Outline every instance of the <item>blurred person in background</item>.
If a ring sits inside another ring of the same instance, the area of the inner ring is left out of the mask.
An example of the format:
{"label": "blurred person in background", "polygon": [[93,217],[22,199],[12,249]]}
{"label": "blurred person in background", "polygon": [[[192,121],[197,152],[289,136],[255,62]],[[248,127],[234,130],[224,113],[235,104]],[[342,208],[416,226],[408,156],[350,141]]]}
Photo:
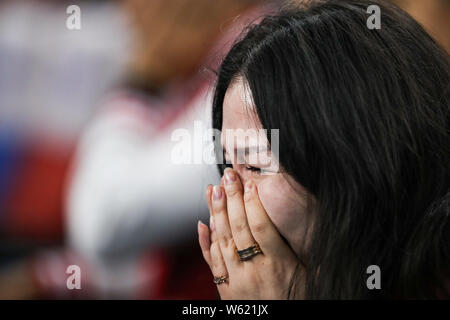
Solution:
{"label": "blurred person in background", "polygon": [[[117,8],[110,2],[83,2],[83,30],[71,31],[66,28],[66,7],[63,2],[18,0],[2,2],[0,8],[0,130],[2,157],[2,183],[1,188],[3,217],[9,227],[3,231],[14,236],[28,235],[34,227],[29,220],[43,226],[46,217],[54,215],[50,211],[61,211],[61,205],[49,200],[55,193],[62,193],[62,176],[75,144],[85,124],[89,120],[100,97],[120,78],[125,66],[125,49],[127,45],[127,29]],[[61,222],[48,223],[46,232],[38,231],[36,235],[53,239],[61,235]],[[39,219],[35,219],[36,211],[40,211]]]}
{"label": "blurred person in background", "polygon": [[[187,130],[193,139],[183,142],[191,154],[192,163],[197,156],[203,157],[206,129],[211,127],[209,120],[210,91],[214,78],[210,69],[216,69],[219,60],[240,30],[262,11],[262,1],[224,0],[167,1],[159,0],[126,0],[123,4],[134,31],[135,45],[127,73],[120,85],[107,96],[94,120],[87,128],[80,142],[74,164],[67,197],[69,243],[88,265],[91,282],[101,298],[215,298],[215,291],[195,241],[195,230],[198,220],[209,215],[203,197],[203,191],[207,184],[217,182],[219,177],[214,164],[175,164],[173,157],[174,147],[180,143],[173,140],[173,132],[178,129]],[[197,130],[194,125],[197,120],[203,129]]]}
{"label": "blurred person in background", "polygon": [[[191,124],[192,117],[203,112],[210,76],[196,72],[218,39],[222,41],[216,48],[216,53],[224,52],[227,40],[224,30],[237,21],[240,14],[252,8],[258,1],[90,1],[81,1],[82,30],[70,31],[66,27],[68,1],[4,1],[1,8],[0,62],[3,79],[0,84],[2,98],[1,119],[2,225],[0,280],[0,298],[66,297],[189,297],[196,294],[195,277],[186,282],[186,274],[196,275],[204,264],[192,258],[190,250],[177,250],[176,259],[162,246],[184,240],[189,233],[183,225],[195,221],[202,210],[206,213],[201,196],[202,184],[213,176],[201,181],[189,181],[190,169],[164,163],[170,154],[169,138],[172,128]],[[66,268],[73,263],[83,268],[83,290],[68,292],[66,285]],[[176,189],[183,198],[171,208],[161,202],[162,197],[171,196],[169,185],[176,181],[167,174],[182,180],[185,172],[186,184]],[[91,122],[83,136],[71,171],[68,166],[79,136],[88,122]],[[212,297],[215,289],[211,286],[197,293],[201,297]],[[67,215],[63,204],[66,178],[68,187],[67,200]],[[183,273],[173,270],[175,266],[183,266]],[[162,180],[154,176],[163,172],[167,173]],[[147,247],[156,245],[147,256]],[[106,92],[112,93],[100,103]],[[192,237],[192,247],[198,250]],[[239,31],[228,30],[233,35]],[[194,191],[197,184],[199,195]],[[67,249],[63,247],[67,238]]]}
{"label": "blurred person in background", "polygon": [[450,52],[450,0],[393,0],[393,2],[398,5],[414,17],[425,29],[429,34],[449,52]]}
{"label": "blurred person in background", "polygon": [[55,257],[60,256],[59,250],[64,244],[65,238],[63,207],[64,183],[76,142],[84,126],[94,113],[100,97],[116,83],[125,69],[129,32],[117,3],[110,1],[79,1],[82,11],[82,30],[69,30],[66,26],[68,1],[22,0],[0,2],[0,298],[25,297],[42,297],[42,289],[54,277],[62,279],[60,286],[65,287],[66,273],[53,273]]}

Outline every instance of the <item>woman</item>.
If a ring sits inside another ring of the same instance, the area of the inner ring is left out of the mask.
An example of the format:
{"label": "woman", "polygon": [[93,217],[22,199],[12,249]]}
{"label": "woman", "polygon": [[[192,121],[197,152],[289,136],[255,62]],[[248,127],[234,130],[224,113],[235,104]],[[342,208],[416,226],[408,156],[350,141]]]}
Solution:
{"label": "woman", "polygon": [[[348,0],[330,0],[285,10],[251,27],[242,39],[236,43],[225,58],[219,71],[213,106],[213,126],[222,132],[218,156],[223,153],[233,168],[226,168],[221,186],[207,187],[207,197],[211,215],[210,228],[199,222],[199,240],[203,255],[210,267],[222,299],[353,298],[440,298],[449,296],[450,262],[449,235],[450,139],[449,134],[450,70],[449,57],[412,18],[397,8],[382,1]],[[226,131],[267,129],[266,141],[258,139],[259,148],[274,138],[269,132],[278,129],[279,152],[268,154],[273,158],[269,166],[249,161],[251,149],[241,158],[233,151],[248,145],[238,137],[230,142]],[[367,8],[374,4],[380,7],[381,29],[369,29]],[[228,165],[219,165],[221,172]]]}

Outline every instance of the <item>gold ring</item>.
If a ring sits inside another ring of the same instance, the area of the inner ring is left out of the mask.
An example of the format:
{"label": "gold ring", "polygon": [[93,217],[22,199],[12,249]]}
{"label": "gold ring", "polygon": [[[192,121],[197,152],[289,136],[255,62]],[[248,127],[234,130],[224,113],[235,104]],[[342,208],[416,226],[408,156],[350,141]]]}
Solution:
{"label": "gold ring", "polygon": [[225,276],[214,277],[213,282],[217,285],[219,285],[223,283],[227,282],[228,276],[229,275],[223,275]]}
{"label": "gold ring", "polygon": [[258,243],[254,243],[253,245],[247,248],[242,250],[238,250],[237,252],[240,258],[240,261],[245,261],[249,260],[256,255],[261,254],[263,253]]}

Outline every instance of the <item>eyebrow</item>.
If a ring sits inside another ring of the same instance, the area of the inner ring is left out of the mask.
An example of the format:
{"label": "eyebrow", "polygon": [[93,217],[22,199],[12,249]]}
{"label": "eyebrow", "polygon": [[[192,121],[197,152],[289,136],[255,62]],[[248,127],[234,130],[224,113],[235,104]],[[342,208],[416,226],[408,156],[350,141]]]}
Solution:
{"label": "eyebrow", "polygon": [[[235,147],[233,150],[235,153],[244,151],[245,153],[243,154],[248,154],[254,152],[258,152],[262,153],[263,152],[267,152],[267,150],[270,150],[267,145],[265,146],[252,146],[248,147],[240,148]],[[224,153],[228,153],[224,144],[222,146]]]}

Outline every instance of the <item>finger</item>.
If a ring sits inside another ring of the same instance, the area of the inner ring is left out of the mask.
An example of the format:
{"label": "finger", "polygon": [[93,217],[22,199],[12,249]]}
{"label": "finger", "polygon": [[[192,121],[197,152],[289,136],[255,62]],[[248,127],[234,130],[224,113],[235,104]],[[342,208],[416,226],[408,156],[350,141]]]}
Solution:
{"label": "finger", "polygon": [[[210,211],[209,232],[209,244],[210,242],[209,251],[210,262],[209,265],[214,278],[215,277],[228,276],[228,272],[221,252],[219,243],[217,238],[217,234],[214,222],[214,218],[212,215],[212,199],[211,199],[213,187],[210,184],[207,188],[206,194],[208,205]],[[224,286],[228,284],[228,280],[227,283],[220,284],[220,286]]]}
{"label": "finger", "polygon": [[227,200],[227,211],[232,234],[235,243],[238,250],[241,250],[249,247],[255,243],[255,240],[252,235],[247,219],[243,197],[243,186],[238,176],[234,170],[230,168],[227,168],[224,173],[225,179],[225,184],[224,182]]}
{"label": "finger", "polygon": [[198,234],[200,247],[204,258],[207,263],[210,267],[211,269],[211,262],[210,245],[211,245],[209,228],[204,224],[200,221],[198,221]]}
{"label": "finger", "polygon": [[218,186],[213,186],[212,204],[212,208],[215,231],[217,233],[217,237],[223,257],[228,269],[229,270],[237,265],[239,261],[237,256],[236,249],[229,224],[229,223],[226,205],[226,198],[225,193],[222,187]]}
{"label": "finger", "polygon": [[207,187],[206,192],[206,196],[208,207],[210,214],[211,216],[212,212],[212,207],[211,198],[213,186],[210,183]]}
{"label": "finger", "polygon": [[208,185],[206,192],[206,196],[209,210],[210,214],[209,221],[210,237],[210,241],[211,243],[215,241],[216,241],[217,236],[216,235],[214,223],[212,213],[213,215],[212,208],[212,195],[213,187],[210,183],[210,185]]}
{"label": "finger", "polygon": [[261,248],[264,254],[271,254],[275,255],[284,254],[282,248],[287,247],[276,228],[270,219],[260,201],[256,185],[252,180],[248,180],[245,186],[244,198],[245,208],[250,229],[254,238]]}
{"label": "finger", "polygon": [[211,243],[215,241],[217,241],[217,231],[216,233],[215,228],[213,216],[210,216],[210,223],[209,221],[210,229],[210,239]]}
{"label": "finger", "polygon": [[[219,242],[215,236],[215,238],[213,242],[212,240],[210,247],[210,251],[211,261],[210,268],[214,277],[229,276],[229,275],[220,247]],[[217,286],[228,286],[229,281],[225,282]]]}

